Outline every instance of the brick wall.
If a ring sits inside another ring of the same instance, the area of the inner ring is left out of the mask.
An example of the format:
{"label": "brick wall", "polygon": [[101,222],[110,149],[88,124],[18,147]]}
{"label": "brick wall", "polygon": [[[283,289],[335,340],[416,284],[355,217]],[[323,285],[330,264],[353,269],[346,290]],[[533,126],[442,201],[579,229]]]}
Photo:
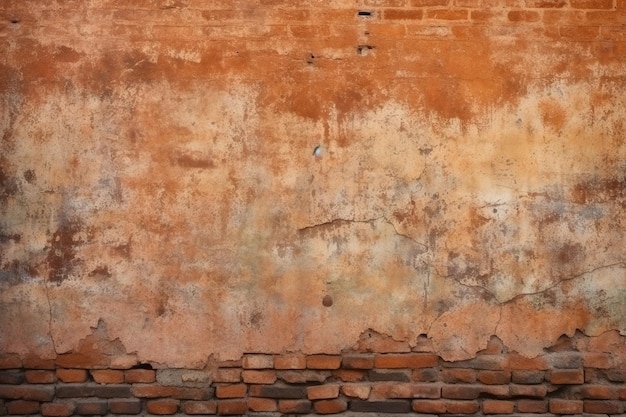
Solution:
{"label": "brick wall", "polygon": [[530,359],[510,351],[495,337],[474,359],[452,362],[444,361],[433,351],[427,338],[423,338],[410,350],[405,346],[389,354],[389,339],[375,338],[359,351],[347,351],[339,355],[290,353],[280,355],[246,354],[239,360],[215,363],[204,369],[154,369],[148,364],[138,364],[128,369],[89,367],[82,361],[63,360],[59,367],[59,361],[30,359],[23,363],[15,358],[4,357],[0,363],[0,415],[41,414],[45,416],[154,414],[159,415],[249,415],[338,414],[350,412],[352,416],[367,416],[373,413],[459,415],[497,414],[560,415],[578,414],[619,415],[626,412],[626,373],[625,338],[615,333],[608,333],[593,339],[579,334],[571,338],[564,336],[542,355]]}

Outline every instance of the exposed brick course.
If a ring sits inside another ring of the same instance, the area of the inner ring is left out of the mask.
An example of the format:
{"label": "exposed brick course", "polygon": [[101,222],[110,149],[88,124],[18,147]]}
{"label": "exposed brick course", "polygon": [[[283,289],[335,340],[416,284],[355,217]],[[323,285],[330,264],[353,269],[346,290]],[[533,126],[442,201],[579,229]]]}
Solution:
{"label": "exposed brick course", "polygon": [[308,356],[306,360],[307,368],[312,369],[336,369],[340,368],[341,362],[341,357],[337,355],[312,355]]}
{"label": "exposed brick course", "polygon": [[75,407],[73,403],[69,402],[53,402],[47,402],[41,404],[41,415],[48,417],[67,417],[73,414]]}
{"label": "exposed brick course", "polygon": [[146,408],[147,412],[151,414],[164,415],[168,415],[175,414],[178,410],[180,403],[180,401],[172,399],[159,399],[157,400],[148,400],[146,404]]}
{"label": "exposed brick course", "polygon": [[128,414],[132,415],[141,413],[142,409],[142,405],[141,400],[133,398],[129,398],[127,399],[113,399],[109,400],[109,409],[111,413],[116,414]]}
{"label": "exposed brick course", "polygon": [[11,401],[6,404],[8,414],[13,415],[38,414],[40,410],[40,403],[36,401],[24,400],[14,400],[16,401]]}
{"label": "exposed brick course", "polygon": [[79,383],[87,381],[88,375],[87,370],[83,369],[57,369],[56,374],[57,378],[62,382],[69,383]]}
{"label": "exposed brick course", "polygon": [[156,373],[154,370],[144,369],[133,369],[125,371],[124,376],[126,383],[151,383],[156,381]]}

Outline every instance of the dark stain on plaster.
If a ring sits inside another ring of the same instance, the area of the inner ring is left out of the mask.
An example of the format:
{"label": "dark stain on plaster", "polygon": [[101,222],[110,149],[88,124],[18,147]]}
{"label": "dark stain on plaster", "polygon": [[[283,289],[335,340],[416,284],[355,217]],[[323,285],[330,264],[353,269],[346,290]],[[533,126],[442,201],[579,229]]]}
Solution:
{"label": "dark stain on plaster", "polygon": [[79,61],[81,57],[81,54],[69,47],[61,45],[57,47],[54,56],[55,60],[58,62],[74,63]]}
{"label": "dark stain on plaster", "polygon": [[601,203],[605,203],[611,201],[622,200],[622,206],[626,205],[626,178],[595,178],[580,182],[574,185],[571,192],[571,198],[573,202],[578,204]]}
{"label": "dark stain on plaster", "polygon": [[23,174],[25,180],[30,184],[32,184],[36,182],[37,178],[35,171],[31,169],[27,169],[29,170],[25,170]]}
{"label": "dark stain on plaster", "polygon": [[216,167],[213,161],[208,158],[198,155],[190,153],[179,153],[173,157],[173,162],[177,165],[184,168],[191,168],[204,169]]}
{"label": "dark stain on plaster", "polygon": [[0,203],[6,202],[8,198],[17,195],[20,191],[20,183],[18,179],[7,174],[0,165]]}
{"label": "dark stain on plaster", "polygon": [[0,274],[0,283],[3,283],[11,285],[16,284],[25,280],[30,277],[33,277],[37,276],[37,272],[35,268],[31,265],[27,263],[21,262],[18,260],[12,260],[1,265]]}
{"label": "dark stain on plaster", "polygon": [[90,272],[89,275],[90,277],[94,277],[99,279],[103,279],[110,278],[112,275],[110,271],[109,270],[108,266],[104,265],[105,266],[99,266]]}
{"label": "dark stain on plaster", "polygon": [[76,219],[69,221],[63,221],[58,229],[52,234],[47,251],[46,264],[49,270],[48,279],[53,282],[60,283],[70,277],[73,271],[79,263],[79,259],[77,259],[76,254],[77,248],[86,243],[76,236],[83,230],[82,223]]}

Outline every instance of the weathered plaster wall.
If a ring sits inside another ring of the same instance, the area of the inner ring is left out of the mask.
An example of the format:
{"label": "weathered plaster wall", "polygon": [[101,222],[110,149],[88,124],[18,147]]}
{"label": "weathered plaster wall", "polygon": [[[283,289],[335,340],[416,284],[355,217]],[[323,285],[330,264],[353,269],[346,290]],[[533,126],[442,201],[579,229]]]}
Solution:
{"label": "weathered plaster wall", "polygon": [[471,0],[319,1],[82,0],[0,2],[0,129],[2,136],[0,159],[0,353],[49,358],[74,350],[92,333],[104,332],[128,361],[201,368],[209,358],[236,359],[246,352],[337,353],[354,345],[368,328],[413,346],[422,334],[431,339],[435,351],[448,361],[473,357],[495,334],[508,349],[531,357],[577,329],[592,337],[612,330],[626,334],[626,48],[624,0],[512,1]]}

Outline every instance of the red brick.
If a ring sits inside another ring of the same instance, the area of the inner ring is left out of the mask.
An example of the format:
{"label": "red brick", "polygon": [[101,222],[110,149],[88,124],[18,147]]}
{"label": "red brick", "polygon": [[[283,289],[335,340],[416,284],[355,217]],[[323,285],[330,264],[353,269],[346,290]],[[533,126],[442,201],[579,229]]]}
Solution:
{"label": "red brick", "polygon": [[124,382],[124,372],[119,370],[92,370],[90,372],[92,377],[95,382],[103,384],[116,384]]}
{"label": "red brick", "polygon": [[284,399],[278,401],[278,410],[282,413],[289,413],[300,414],[309,413],[311,409],[312,405],[311,401],[303,399]]}
{"label": "red brick", "polygon": [[253,355],[244,355],[242,362],[242,367],[245,369],[270,369],[274,367],[274,357],[271,355],[255,354]]}
{"label": "red brick", "polygon": [[545,10],[543,13],[543,23],[551,25],[580,25],[584,24],[585,20],[585,12],[576,10],[577,11],[565,10]]}
{"label": "red brick", "polygon": [[87,383],[83,384],[60,384],[56,385],[56,398],[84,398],[88,397],[109,398],[127,398],[131,396],[131,386],[122,384],[112,384],[102,385],[91,383]]}
{"label": "red brick", "polygon": [[371,386],[368,384],[349,383],[342,385],[341,390],[342,394],[348,397],[357,398],[364,400],[369,398],[371,390]]}
{"label": "red brick", "polygon": [[624,409],[622,402],[618,401],[585,400],[583,406],[583,410],[585,413],[596,414],[611,414],[611,415],[623,413]]}
{"label": "red brick", "polygon": [[590,385],[588,384],[581,387],[580,390],[583,399],[611,399],[617,397],[617,393],[613,386],[605,385]]}
{"label": "red brick", "polygon": [[476,8],[481,7],[482,3],[482,0],[454,0],[454,6],[465,8]]}
{"label": "red brick", "polygon": [[440,376],[442,381],[446,383],[472,383],[476,381],[476,371],[472,369],[455,368],[451,368],[442,370]]}
{"label": "red brick", "polygon": [[512,374],[512,382],[520,384],[539,384],[545,382],[545,372],[541,371],[514,371]]}
{"label": "red brick", "polygon": [[242,379],[242,372],[241,368],[220,368],[213,374],[213,381],[218,383],[222,382],[226,382],[233,383],[240,382]]}
{"label": "red brick", "polygon": [[248,400],[248,406],[251,411],[258,412],[272,412],[278,410],[278,405],[276,400],[271,399],[254,397],[250,397]]}
{"label": "red brick", "polygon": [[411,398],[425,398],[429,399],[438,398],[441,396],[441,390],[439,385],[429,384],[417,384],[394,382],[385,382],[381,383],[373,384],[370,396],[373,399],[388,399]]}
{"label": "red brick", "polygon": [[485,414],[512,414],[514,411],[515,403],[511,401],[506,401],[485,399],[482,404],[482,412]]}
{"label": "red brick", "polygon": [[606,371],[605,374],[607,379],[612,382],[626,382],[626,368],[622,369],[611,369]]}
{"label": "red brick", "polygon": [[7,399],[19,399],[45,402],[46,401],[52,401],[55,394],[54,386],[32,385],[34,386],[24,385],[0,385],[0,398]]}
{"label": "red brick", "polygon": [[541,17],[538,12],[534,11],[526,10],[513,10],[509,11],[507,16],[509,21],[514,22],[538,22]]}
{"label": "red brick", "polygon": [[86,381],[88,375],[86,369],[56,369],[56,375],[59,380],[66,383],[80,383]]}
{"label": "red brick", "polygon": [[561,37],[570,39],[575,40],[581,40],[583,41],[596,39],[599,35],[599,27],[595,26],[561,26],[559,29],[559,33]]}
{"label": "red brick", "polygon": [[134,384],[131,389],[133,395],[140,398],[150,398],[171,397],[179,399],[196,400],[208,400],[211,396],[210,388],[195,388],[187,387],[165,386],[142,384]]}
{"label": "red brick", "polygon": [[547,412],[548,408],[548,402],[541,400],[534,400],[522,399],[517,401],[517,408],[518,412],[525,413],[543,413]]}
{"label": "red brick", "polygon": [[467,20],[469,16],[469,11],[462,9],[457,10],[453,9],[435,9],[427,11],[427,19],[446,20]]}
{"label": "red brick", "polygon": [[373,355],[368,355],[355,354],[351,355],[344,355],[342,359],[342,368],[353,369],[372,369],[374,366],[374,359]]}
{"label": "red brick", "polygon": [[581,414],[583,411],[583,401],[577,400],[555,399],[551,399],[549,403],[549,412],[556,414]]}
{"label": "red brick", "polygon": [[44,370],[27,370],[25,373],[25,378],[28,383],[35,384],[47,384],[56,382],[56,375],[54,371]]}
{"label": "red brick", "polygon": [[332,375],[329,371],[322,371],[302,370],[294,371],[278,371],[278,378],[288,383],[297,384],[315,382],[322,383]]}
{"label": "red brick", "polygon": [[41,404],[41,415],[48,417],[66,417],[71,416],[74,412],[74,405],[71,403],[55,403],[49,402]]}
{"label": "red brick", "polygon": [[341,369],[339,370],[333,371],[332,375],[342,381],[347,382],[356,382],[363,381],[367,375],[367,371],[359,370],[349,370]]}
{"label": "red brick", "polygon": [[452,414],[472,414],[477,412],[479,408],[478,401],[447,401],[445,402],[447,413]]}
{"label": "red brick", "polygon": [[495,371],[483,370],[478,372],[477,377],[478,381],[484,384],[491,385],[495,385],[506,384],[511,381],[511,371]]}
{"label": "red brick", "polygon": [[339,395],[339,384],[325,384],[323,385],[310,386],[306,388],[307,392],[307,397],[309,400],[330,399],[337,398]]}
{"label": "red brick", "polygon": [[550,354],[548,358],[552,368],[563,369],[572,369],[581,368],[583,364],[582,356],[577,352],[562,352]]}
{"label": "red brick", "polygon": [[621,400],[626,400],[626,387],[620,387],[622,388],[618,388],[618,398]]}
{"label": "red brick", "polygon": [[31,414],[38,414],[40,411],[40,403],[36,401],[20,400],[11,401],[6,404],[8,414],[20,415]]}
{"label": "red brick", "polygon": [[306,355],[287,355],[285,356],[278,356],[274,358],[274,369],[306,369]]}
{"label": "red brick", "polygon": [[440,380],[440,370],[436,368],[422,368],[413,370],[411,380],[417,382],[436,382]]}
{"label": "red brick", "polygon": [[570,7],[577,9],[613,9],[613,0],[570,0]]}
{"label": "red brick", "polygon": [[168,415],[175,414],[178,410],[180,403],[180,401],[172,399],[158,399],[156,400],[151,400],[147,401],[146,406],[146,411],[151,414],[164,415]]}
{"label": "red brick", "polygon": [[420,9],[385,9],[383,15],[385,19],[394,20],[418,20],[422,19],[423,15],[423,11]]}
{"label": "red brick", "polygon": [[244,370],[242,374],[243,380],[245,383],[252,384],[272,384],[277,380],[277,376],[275,370]]}
{"label": "red brick", "polygon": [[439,360],[438,356],[432,354],[410,353],[405,354],[380,354],[375,356],[374,365],[377,368],[398,369],[403,368],[407,368],[411,369],[422,368],[437,366]]}
{"label": "red brick", "polygon": [[525,370],[536,371],[549,369],[545,357],[540,356],[532,358],[528,358],[523,356],[516,353],[512,353],[507,355],[504,367],[504,369],[519,370]]}
{"label": "red brick", "polygon": [[109,409],[111,413],[116,414],[139,414],[142,409],[142,405],[141,400],[133,398],[129,398],[127,399],[113,399],[109,400]]}
{"label": "red brick", "polygon": [[302,399],[306,398],[306,392],[305,387],[300,386],[266,385],[251,385],[249,388],[249,396],[254,397],[260,397],[278,399]]}
{"label": "red brick", "polygon": [[552,384],[562,385],[569,384],[584,384],[584,373],[582,369],[566,369],[564,370],[552,370],[550,373],[549,379]]}
{"label": "red brick", "polygon": [[76,410],[76,414],[83,415],[106,415],[108,412],[108,404],[106,400],[81,400],[77,402],[75,412]]}
{"label": "red brick", "polygon": [[414,7],[425,7],[442,6],[446,6],[449,4],[449,0],[411,0],[411,6]]}
{"label": "red brick", "polygon": [[326,400],[316,401],[314,404],[314,409],[317,414],[334,414],[341,413],[347,410],[348,406],[347,401],[340,399],[334,399],[330,400]]}
{"label": "red brick", "polygon": [[24,377],[24,372],[17,370],[6,370],[4,371],[0,371],[0,384],[18,385],[23,383],[25,378]]}
{"label": "red brick", "polygon": [[490,355],[484,354],[472,359],[453,362],[442,362],[442,365],[447,368],[462,368],[480,370],[500,370],[507,369],[503,367],[504,361],[504,357],[501,355]]}
{"label": "red brick", "polygon": [[525,3],[526,7],[533,8],[550,8],[554,9],[557,8],[561,8],[567,5],[567,0],[526,0]]}
{"label": "red brick", "polygon": [[186,414],[192,415],[211,414],[217,414],[217,403],[212,400],[208,401],[184,401],[182,404],[182,411]]}
{"label": "red brick", "polygon": [[547,388],[544,384],[528,385],[521,385],[511,384],[509,387],[511,396],[528,397],[537,397],[542,398],[546,396],[547,392]]}
{"label": "red brick", "polygon": [[339,369],[341,362],[341,357],[337,355],[312,355],[307,357],[306,361],[308,369]]}
{"label": "red brick", "polygon": [[444,414],[446,411],[446,404],[444,401],[434,400],[428,400],[421,399],[412,401],[412,409],[417,413],[429,413]]}
{"label": "red brick", "polygon": [[124,376],[125,382],[130,383],[151,383],[156,381],[156,371],[148,369],[133,369],[125,371]]}
{"label": "red brick", "polygon": [[221,384],[216,386],[215,394],[217,398],[244,398],[247,394],[248,386],[245,384],[241,384],[221,385]]}

